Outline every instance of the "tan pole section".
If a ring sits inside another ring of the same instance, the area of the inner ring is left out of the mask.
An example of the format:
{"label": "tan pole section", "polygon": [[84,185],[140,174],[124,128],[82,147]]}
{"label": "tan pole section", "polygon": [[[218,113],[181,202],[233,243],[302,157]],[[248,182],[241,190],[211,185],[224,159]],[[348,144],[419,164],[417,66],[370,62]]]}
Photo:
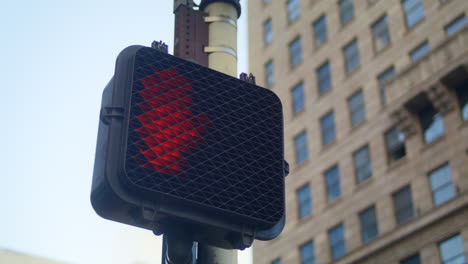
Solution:
{"label": "tan pole section", "polygon": [[210,68],[232,76],[237,78],[237,20],[238,16],[236,8],[231,4],[223,2],[215,2],[208,5],[204,10],[209,15],[204,19],[208,24],[208,46],[204,48],[208,55],[208,64]]}
{"label": "tan pole section", "polygon": [[[237,78],[237,22],[238,14],[236,8],[231,4],[219,1],[209,4],[203,11],[209,15],[205,18],[205,22],[209,23],[208,28],[208,45],[204,51],[208,53],[208,64],[209,68],[219,71]],[[228,250],[199,244],[198,251],[199,258],[198,260],[200,264],[237,264],[237,250]]]}

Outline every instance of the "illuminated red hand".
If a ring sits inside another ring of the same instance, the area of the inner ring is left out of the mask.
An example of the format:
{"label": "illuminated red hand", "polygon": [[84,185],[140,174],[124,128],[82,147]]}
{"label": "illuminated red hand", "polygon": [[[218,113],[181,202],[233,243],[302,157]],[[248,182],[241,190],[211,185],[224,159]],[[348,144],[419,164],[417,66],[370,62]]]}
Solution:
{"label": "illuminated red hand", "polygon": [[188,163],[185,157],[191,148],[197,148],[199,144],[205,144],[202,138],[206,133],[206,128],[208,121],[208,116],[204,114],[194,115],[190,109],[193,104],[190,95],[192,91],[190,84],[191,80],[179,75],[176,70],[171,68],[163,71],[155,70],[154,74],[145,77],[141,81],[145,89],[139,92],[142,97],[145,101],[137,105],[144,112],[136,117],[143,126],[136,129],[141,139],[136,143],[141,154],[145,157],[146,161],[139,160],[139,165],[145,168],[153,169],[165,174],[174,175],[185,177],[182,173]]}

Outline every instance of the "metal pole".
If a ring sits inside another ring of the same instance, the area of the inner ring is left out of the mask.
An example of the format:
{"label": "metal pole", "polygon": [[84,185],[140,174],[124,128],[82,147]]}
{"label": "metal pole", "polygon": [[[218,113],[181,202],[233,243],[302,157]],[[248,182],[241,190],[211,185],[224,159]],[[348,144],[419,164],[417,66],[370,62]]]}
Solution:
{"label": "metal pole", "polygon": [[[202,0],[200,4],[200,9],[208,14],[204,22],[209,23],[208,28],[208,46],[203,49],[208,53],[208,66],[213,69],[235,77],[237,77],[237,20],[240,14],[240,6],[238,0],[222,1]],[[198,246],[198,264],[237,264],[237,250],[228,250],[200,244]]]}
{"label": "metal pole", "polygon": [[235,7],[239,7],[239,1],[234,0],[224,1],[203,0],[200,5],[203,11],[209,15],[204,19],[208,24],[208,46],[204,48],[204,51],[208,53],[208,66],[215,70],[237,77],[237,21],[240,9]]}

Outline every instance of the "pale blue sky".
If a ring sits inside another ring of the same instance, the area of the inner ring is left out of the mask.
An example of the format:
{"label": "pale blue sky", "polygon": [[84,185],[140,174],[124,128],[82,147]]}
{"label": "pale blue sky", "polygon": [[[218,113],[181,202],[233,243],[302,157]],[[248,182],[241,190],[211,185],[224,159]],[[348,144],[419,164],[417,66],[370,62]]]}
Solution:
{"label": "pale blue sky", "polygon": [[[0,74],[2,98],[0,121],[2,128],[0,133],[3,149],[0,153],[0,164],[3,169],[0,187],[0,247],[47,257],[75,264],[127,264],[139,260],[154,264],[159,262],[160,241],[149,232],[98,218],[90,205],[89,198],[101,95],[103,89],[113,74],[115,58],[122,49],[132,44],[149,45],[152,40],[162,40],[169,44],[171,52],[173,43],[173,0],[41,0],[2,1],[0,12]],[[239,27],[239,69],[246,72],[246,11],[244,8]],[[244,256],[239,263],[248,263]]]}

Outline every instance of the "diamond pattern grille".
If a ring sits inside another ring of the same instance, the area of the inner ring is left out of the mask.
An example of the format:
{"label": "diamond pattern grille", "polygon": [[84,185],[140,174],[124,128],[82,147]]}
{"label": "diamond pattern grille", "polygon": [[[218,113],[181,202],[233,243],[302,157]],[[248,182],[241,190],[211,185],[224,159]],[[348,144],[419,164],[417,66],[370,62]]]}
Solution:
{"label": "diamond pattern grille", "polygon": [[272,92],[198,65],[148,48],[141,48],[136,55],[133,78],[126,161],[127,177],[134,186],[157,193],[173,196],[203,205],[274,224],[282,217],[284,208],[283,143],[282,111],[280,102]]}

